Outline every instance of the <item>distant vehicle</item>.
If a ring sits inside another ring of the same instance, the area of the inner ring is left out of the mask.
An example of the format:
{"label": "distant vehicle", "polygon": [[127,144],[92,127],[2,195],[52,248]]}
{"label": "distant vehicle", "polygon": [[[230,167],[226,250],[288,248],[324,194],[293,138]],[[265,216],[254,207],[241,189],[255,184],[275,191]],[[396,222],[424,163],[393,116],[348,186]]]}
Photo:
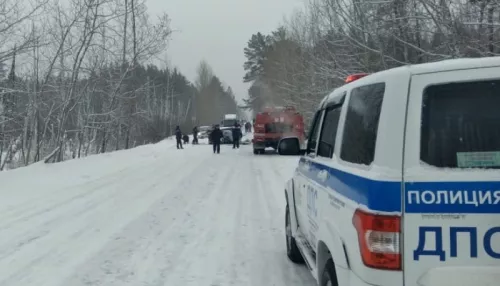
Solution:
{"label": "distant vehicle", "polygon": [[232,144],[233,142],[232,131],[233,127],[232,126],[230,127],[222,127],[220,128],[223,134],[223,138],[221,140],[221,144]]}
{"label": "distant vehicle", "polygon": [[256,115],[254,127],[253,150],[253,154],[263,154],[266,147],[271,147],[276,150],[281,139],[289,136],[298,137],[302,145],[304,145],[305,139],[304,124],[303,117],[292,107],[272,107],[266,108],[261,112]]}
{"label": "distant vehicle", "polygon": [[235,123],[239,123],[240,122],[236,114],[226,114],[225,113],[224,118],[221,123],[221,127],[233,127]]}
{"label": "distant vehicle", "polygon": [[209,132],[212,128],[211,126],[201,126],[199,127],[198,128],[198,137],[199,139],[203,139],[208,138]]}
{"label": "distant vehicle", "polygon": [[211,129],[213,127],[209,126],[199,126],[198,128],[199,132],[205,132]]}

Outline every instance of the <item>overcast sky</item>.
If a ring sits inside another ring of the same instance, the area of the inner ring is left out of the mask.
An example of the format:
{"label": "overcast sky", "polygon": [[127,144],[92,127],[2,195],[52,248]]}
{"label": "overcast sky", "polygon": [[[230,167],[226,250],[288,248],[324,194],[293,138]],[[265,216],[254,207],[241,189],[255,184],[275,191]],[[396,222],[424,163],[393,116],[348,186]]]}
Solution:
{"label": "overcast sky", "polygon": [[243,50],[252,34],[258,32],[269,33],[283,23],[283,17],[291,14],[293,10],[302,6],[302,0],[146,0],[151,14],[156,15],[163,11],[167,13],[171,19],[171,26],[176,31],[172,36],[168,49],[168,57],[171,65],[177,66],[180,70],[190,81],[194,82],[197,66],[203,58],[211,65],[216,75],[227,85],[231,85],[238,99],[247,98],[247,90],[249,85],[242,82],[242,78],[244,74],[243,65],[245,59]]}

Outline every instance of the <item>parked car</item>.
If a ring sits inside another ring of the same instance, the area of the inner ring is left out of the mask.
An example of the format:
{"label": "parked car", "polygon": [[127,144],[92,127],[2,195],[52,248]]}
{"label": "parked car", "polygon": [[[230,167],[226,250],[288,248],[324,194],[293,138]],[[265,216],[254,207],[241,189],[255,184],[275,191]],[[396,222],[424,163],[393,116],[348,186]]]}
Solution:
{"label": "parked car", "polygon": [[208,138],[209,134],[209,130],[210,131],[212,127],[210,126],[201,126],[199,127],[198,128],[199,132],[198,133],[198,138],[200,139],[204,139]]}
{"label": "parked car", "polygon": [[224,144],[231,144],[233,143],[232,130],[233,127],[222,127],[220,128],[223,134],[223,137],[221,143]]}

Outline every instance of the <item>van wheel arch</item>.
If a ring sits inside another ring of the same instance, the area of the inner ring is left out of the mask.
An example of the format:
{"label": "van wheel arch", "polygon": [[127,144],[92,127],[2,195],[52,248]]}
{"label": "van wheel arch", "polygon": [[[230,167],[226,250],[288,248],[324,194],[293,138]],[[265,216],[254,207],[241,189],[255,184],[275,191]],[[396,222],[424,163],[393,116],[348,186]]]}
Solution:
{"label": "van wheel arch", "polygon": [[[325,269],[320,277],[320,286],[326,286],[330,285],[334,286],[338,286],[338,280],[336,275],[335,264],[334,264],[332,259],[328,259],[325,264]],[[328,283],[330,280],[330,284]]]}
{"label": "van wheel arch", "polygon": [[[316,256],[317,270],[317,276],[319,279],[319,285],[324,285],[325,281],[324,280],[325,274],[325,270],[327,270],[331,275],[335,274],[334,276],[335,282],[333,285],[338,285],[338,281],[336,275],[335,266],[334,260],[328,247],[323,241],[318,241]],[[328,267],[333,267],[333,269],[325,269],[328,265]],[[328,263],[330,260],[332,263]]]}

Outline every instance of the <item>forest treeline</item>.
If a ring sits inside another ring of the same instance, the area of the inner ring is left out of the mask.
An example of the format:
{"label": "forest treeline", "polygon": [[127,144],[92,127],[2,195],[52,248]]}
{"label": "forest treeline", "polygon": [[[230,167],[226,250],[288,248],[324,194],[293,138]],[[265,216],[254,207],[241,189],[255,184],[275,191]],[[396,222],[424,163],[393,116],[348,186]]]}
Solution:
{"label": "forest treeline", "polygon": [[496,56],[500,53],[500,7],[498,1],[482,0],[394,0],[384,1],[362,0],[345,1],[341,0],[306,0],[302,9],[298,10],[271,34],[256,33],[251,36],[244,51],[246,58],[244,65],[246,72],[243,80],[250,83],[246,105],[255,112],[267,105],[293,105],[309,119],[323,97],[342,84],[349,74],[358,73],[371,73],[403,65],[429,62],[462,57],[473,57]]}
{"label": "forest treeline", "polygon": [[207,63],[202,60],[198,69],[198,78],[192,83],[178,70],[166,64],[161,58],[168,53],[168,44],[172,34],[169,17],[165,14],[155,19],[150,19],[144,0],[76,0],[65,3],[61,1],[39,0],[30,1],[0,0],[0,5],[7,13],[0,17],[0,111],[0,170],[10,169],[40,161],[50,156],[55,162],[100,153],[130,148],[144,144],[157,142],[172,134],[177,124],[188,134],[195,125],[207,125],[219,122],[225,113],[240,113],[232,90],[217,77]]}

